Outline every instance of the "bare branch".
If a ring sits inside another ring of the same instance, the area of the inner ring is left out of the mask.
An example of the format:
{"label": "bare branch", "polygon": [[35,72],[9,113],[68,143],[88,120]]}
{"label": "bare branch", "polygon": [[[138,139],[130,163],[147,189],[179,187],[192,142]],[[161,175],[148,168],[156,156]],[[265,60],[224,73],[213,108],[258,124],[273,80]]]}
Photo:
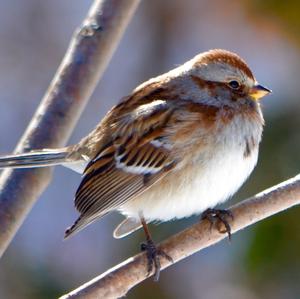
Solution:
{"label": "bare branch", "polygon": [[[260,193],[253,197],[233,206],[231,209],[235,219],[231,223],[232,233],[236,232],[250,225],[277,213],[300,203],[300,174],[293,178]],[[147,278],[147,262],[145,253],[142,253],[130,258],[68,294],[61,297],[60,299],[77,299],[82,298],[86,299],[99,298],[118,298],[126,295],[129,290]],[[208,221],[204,220],[171,237],[165,241],[161,243],[160,248],[166,253],[172,257],[175,263],[187,257],[200,250],[216,243],[225,238],[226,234],[220,234],[218,230],[212,229]],[[171,265],[169,261],[165,259],[161,259],[162,270]],[[224,230],[224,227],[219,227],[220,232]]]}
{"label": "bare branch", "polygon": [[[98,81],[110,59],[126,27],[140,0],[95,0],[88,14],[79,29],[75,32],[65,56],[51,84],[26,131],[17,147],[16,151],[20,152],[35,148],[50,148],[62,146],[66,143],[79,117]],[[51,179],[51,169],[35,169],[33,170],[19,170],[15,171],[7,170],[2,173],[0,180],[0,256],[2,255],[38,197],[48,185]]]}

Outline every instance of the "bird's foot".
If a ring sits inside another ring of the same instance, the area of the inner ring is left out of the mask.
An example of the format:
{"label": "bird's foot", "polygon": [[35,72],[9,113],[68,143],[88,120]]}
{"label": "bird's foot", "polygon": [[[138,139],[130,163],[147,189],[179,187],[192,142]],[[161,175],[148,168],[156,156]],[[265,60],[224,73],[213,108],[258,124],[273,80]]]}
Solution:
{"label": "bird's foot", "polygon": [[234,219],[233,213],[229,210],[213,209],[208,208],[210,209],[208,209],[202,213],[201,217],[202,221],[203,219],[207,219],[211,224],[212,227],[216,222],[216,220],[220,223],[222,223],[225,227],[225,231],[223,228],[223,231],[220,227],[218,228],[220,233],[227,233],[229,241],[231,241],[231,227],[228,221],[228,218]]}
{"label": "bird's foot", "polygon": [[172,263],[173,263],[173,259],[167,254],[156,246],[152,239],[147,239],[147,241],[141,244],[141,249],[142,251],[146,251],[147,255],[147,260],[148,264],[147,267],[148,277],[152,272],[154,266],[154,280],[156,283],[159,279],[161,266],[160,261],[160,257],[164,257],[165,258]]}

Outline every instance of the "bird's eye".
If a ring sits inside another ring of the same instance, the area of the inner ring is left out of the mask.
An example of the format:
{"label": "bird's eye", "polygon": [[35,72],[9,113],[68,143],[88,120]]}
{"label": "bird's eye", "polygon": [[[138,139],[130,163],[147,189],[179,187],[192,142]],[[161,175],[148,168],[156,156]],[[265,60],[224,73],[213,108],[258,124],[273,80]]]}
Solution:
{"label": "bird's eye", "polygon": [[240,86],[239,82],[235,80],[233,80],[229,82],[229,86],[233,89],[238,89]]}

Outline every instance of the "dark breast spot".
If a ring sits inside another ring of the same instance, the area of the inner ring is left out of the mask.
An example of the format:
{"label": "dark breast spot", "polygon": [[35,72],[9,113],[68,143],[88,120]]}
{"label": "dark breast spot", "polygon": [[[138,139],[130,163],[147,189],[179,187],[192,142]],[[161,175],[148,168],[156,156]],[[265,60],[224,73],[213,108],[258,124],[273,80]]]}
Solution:
{"label": "dark breast spot", "polygon": [[250,138],[245,137],[244,149],[244,153],[243,154],[244,158],[248,158],[252,153],[256,146],[255,140],[254,139],[252,135]]}

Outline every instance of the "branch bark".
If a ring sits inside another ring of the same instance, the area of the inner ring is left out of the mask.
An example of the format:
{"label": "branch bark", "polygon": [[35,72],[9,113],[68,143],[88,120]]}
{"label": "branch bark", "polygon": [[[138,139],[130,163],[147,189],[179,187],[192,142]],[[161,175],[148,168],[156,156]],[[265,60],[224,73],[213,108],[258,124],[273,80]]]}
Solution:
{"label": "branch bark", "polygon": [[[300,174],[291,179],[262,192],[231,207],[234,219],[231,223],[232,232],[234,233],[250,225],[277,213],[300,203]],[[71,299],[114,298],[118,298],[126,295],[129,290],[147,278],[147,261],[145,253],[142,253],[130,258],[71,292],[59,298],[62,299]],[[226,234],[220,234],[219,231],[225,231],[221,224],[217,229],[212,229],[207,220],[203,220],[198,223],[171,237],[160,244],[160,248],[166,253],[172,257],[175,263],[199,251],[220,241],[226,237]],[[169,261],[165,259],[161,259],[162,270],[171,265]]]}
{"label": "branch bark", "polygon": [[[140,0],[95,0],[87,16],[80,27],[76,30],[63,60],[56,74],[29,125],[17,147],[15,152],[22,152],[34,148],[53,148],[65,145],[78,119],[98,81],[105,69],[124,31]],[[29,170],[5,170],[2,174],[0,180],[0,256],[2,255],[38,197],[48,185],[51,179],[51,169],[31,169]]]}

